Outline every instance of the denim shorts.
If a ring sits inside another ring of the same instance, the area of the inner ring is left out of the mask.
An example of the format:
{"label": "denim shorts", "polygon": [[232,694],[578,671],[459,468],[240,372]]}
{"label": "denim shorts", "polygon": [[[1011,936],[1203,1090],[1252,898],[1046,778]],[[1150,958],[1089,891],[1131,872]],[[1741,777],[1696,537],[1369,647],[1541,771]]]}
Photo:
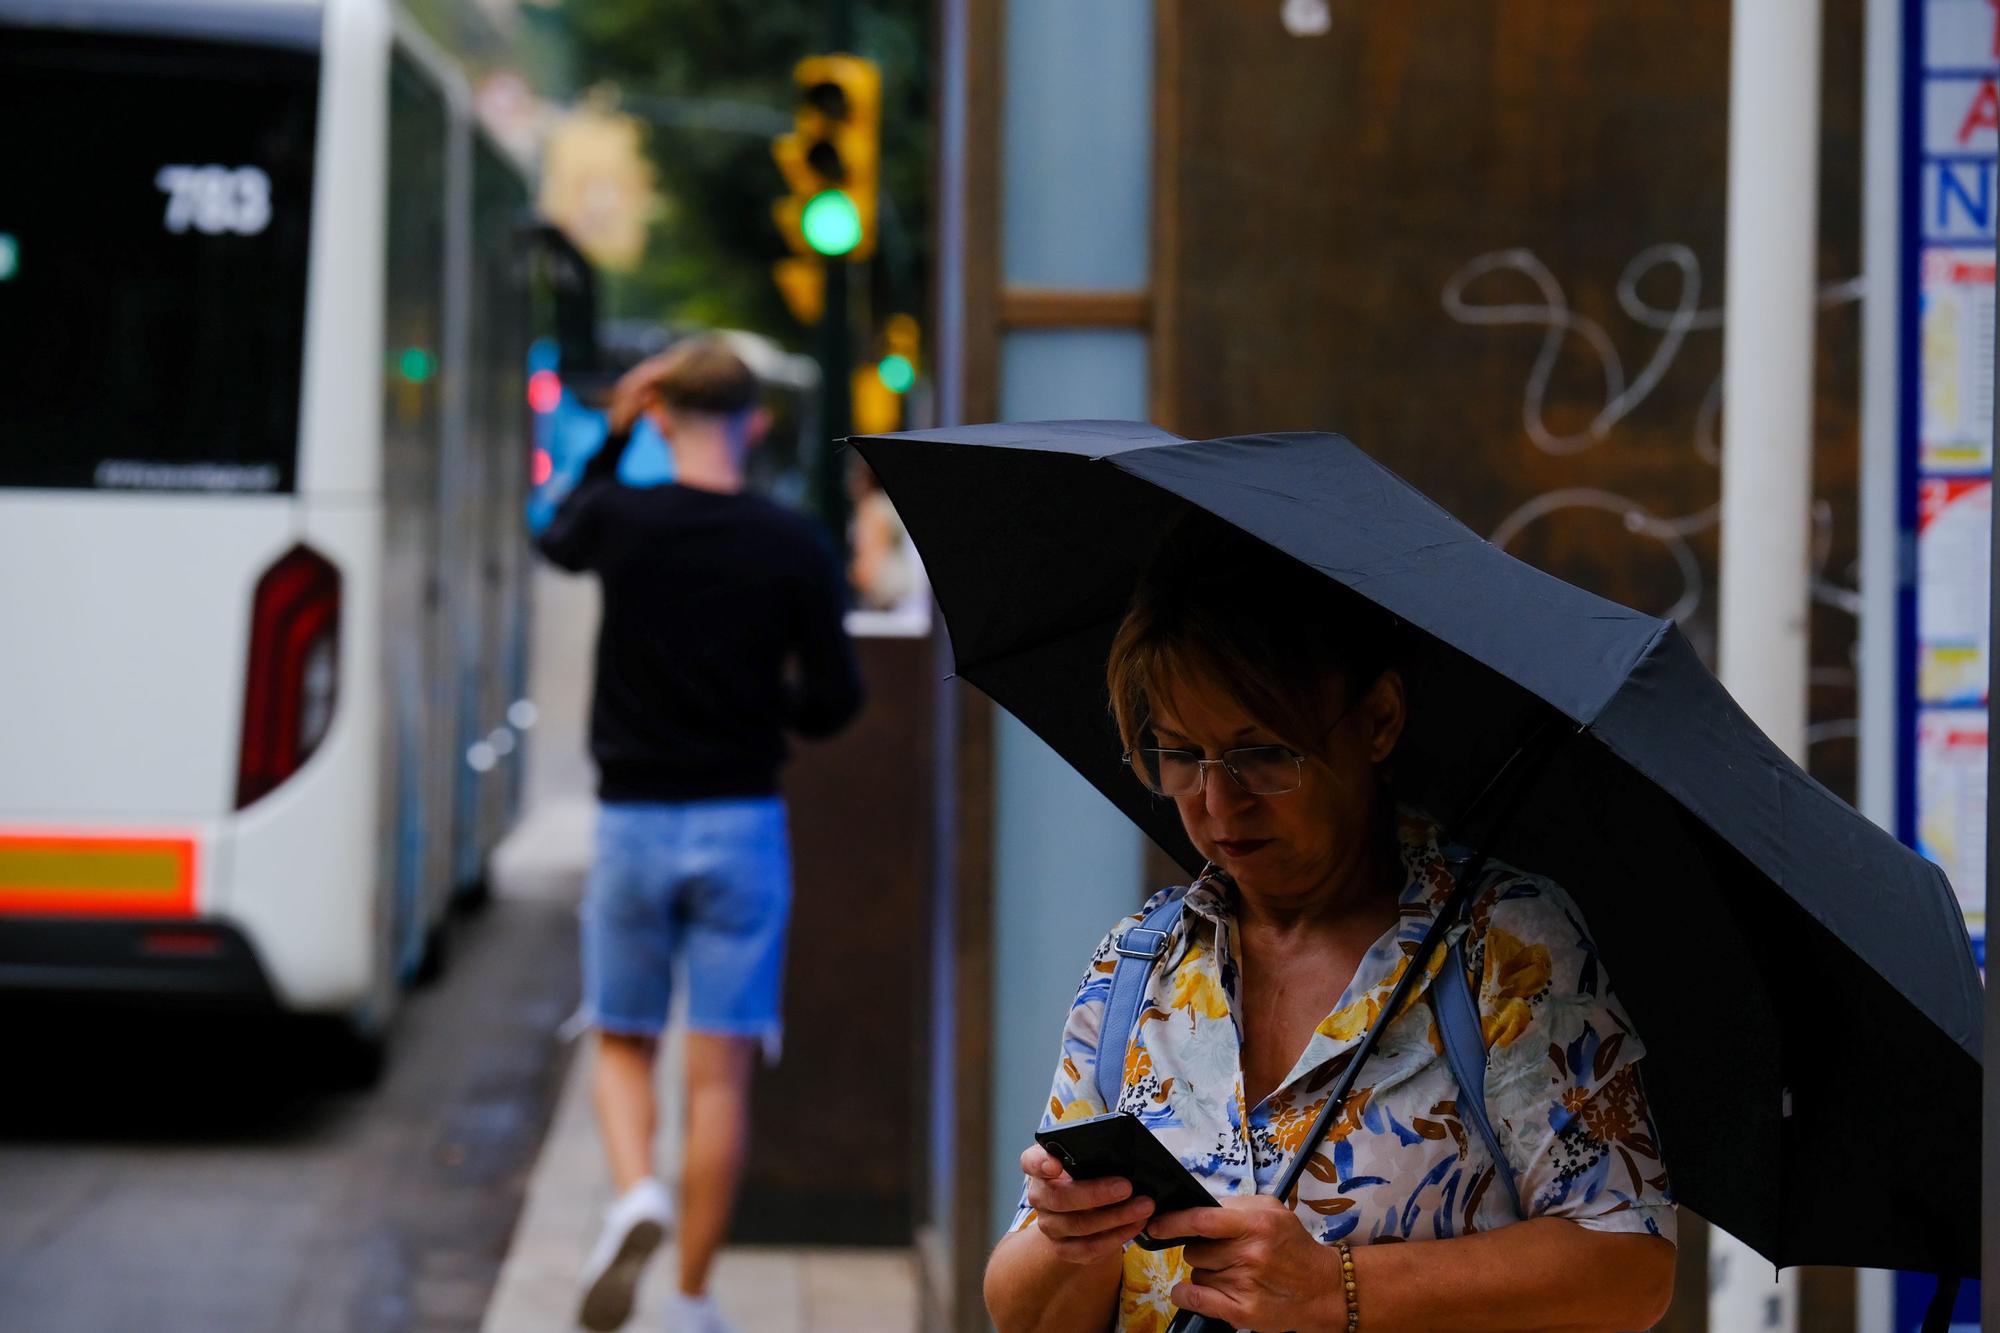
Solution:
{"label": "denim shorts", "polygon": [[583,1022],[606,1032],[655,1036],[665,1028],[676,969],[685,969],[690,1031],[757,1037],[774,1059],[781,1029],[781,988],[791,891],[790,851],[784,801],[774,797],[653,803],[603,802],[599,808],[595,854],[582,907]]}

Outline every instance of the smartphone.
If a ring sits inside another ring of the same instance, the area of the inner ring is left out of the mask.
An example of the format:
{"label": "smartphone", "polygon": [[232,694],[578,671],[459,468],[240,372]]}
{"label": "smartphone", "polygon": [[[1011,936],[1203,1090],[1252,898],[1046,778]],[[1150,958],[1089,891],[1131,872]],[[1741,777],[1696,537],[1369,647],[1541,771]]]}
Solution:
{"label": "smartphone", "polygon": [[[1037,1132],[1036,1140],[1063,1165],[1074,1180],[1120,1177],[1130,1180],[1135,1195],[1153,1198],[1158,1214],[1192,1207],[1219,1206],[1213,1196],[1137,1118],[1127,1112],[1112,1112]],[[1158,1250],[1183,1243],[1187,1238],[1155,1238],[1142,1231],[1136,1239],[1143,1248]]]}

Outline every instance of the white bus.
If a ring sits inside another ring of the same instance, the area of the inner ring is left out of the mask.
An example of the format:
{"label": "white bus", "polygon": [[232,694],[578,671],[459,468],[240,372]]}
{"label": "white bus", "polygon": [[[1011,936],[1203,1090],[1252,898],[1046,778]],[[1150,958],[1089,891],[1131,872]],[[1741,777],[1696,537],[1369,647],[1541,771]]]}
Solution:
{"label": "white bus", "polygon": [[526,645],[522,517],[531,439],[524,378],[534,323],[525,175],[475,127],[464,81],[386,0],[0,0],[0,511],[0,994],[96,992],[237,1002],[334,1017],[374,1056],[399,989],[433,959],[453,893],[474,886],[517,801]]}

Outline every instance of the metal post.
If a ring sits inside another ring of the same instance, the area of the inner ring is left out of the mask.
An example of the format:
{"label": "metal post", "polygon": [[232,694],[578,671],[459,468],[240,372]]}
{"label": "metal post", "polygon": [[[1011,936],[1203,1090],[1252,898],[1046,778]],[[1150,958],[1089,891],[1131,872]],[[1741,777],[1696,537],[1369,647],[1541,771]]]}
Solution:
{"label": "metal post", "polygon": [[826,261],[825,307],[819,327],[818,356],[821,368],[823,410],[814,478],[815,506],[844,555],[847,544],[849,502],[845,478],[846,450],[840,443],[851,431],[851,359],[849,325],[849,263],[837,258]]}
{"label": "metal post", "polygon": [[[1736,0],[1732,24],[1727,230],[1727,280],[1723,420],[1720,646],[1721,677],[1735,698],[1774,741],[1796,759],[1804,759],[1807,712],[1809,566],[1819,133],[1821,7],[1818,0]],[[1712,1235],[1710,1329],[1791,1331],[1797,1327],[1797,1275],[1780,1273],[1748,1247],[1718,1231]]]}
{"label": "metal post", "polygon": [[[844,568],[849,542],[849,499],[846,481],[847,451],[838,443],[851,432],[851,373],[852,369],[850,291],[850,261],[838,257],[825,260],[825,304],[818,331],[818,357],[821,365],[823,414],[813,484],[815,505],[839,550]],[[831,52],[846,52],[852,43],[852,18],[849,0],[827,0],[827,49]]]}
{"label": "metal post", "polygon": [[[1904,0],[1866,0],[1864,21],[1863,260],[1864,289],[1861,373],[1860,570],[1858,803],[1861,811],[1886,830],[1897,832],[1900,708],[1898,621],[1901,580],[1899,376],[1902,171],[1901,116]],[[1870,1268],[1857,1276],[1855,1333],[1891,1333],[1894,1320],[1894,1273]]]}

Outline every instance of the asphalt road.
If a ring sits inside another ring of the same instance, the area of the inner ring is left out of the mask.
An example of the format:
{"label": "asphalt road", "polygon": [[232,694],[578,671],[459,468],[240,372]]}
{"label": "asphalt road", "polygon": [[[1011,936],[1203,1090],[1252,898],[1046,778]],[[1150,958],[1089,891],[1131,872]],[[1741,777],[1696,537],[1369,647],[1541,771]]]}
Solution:
{"label": "asphalt road", "polygon": [[573,911],[558,899],[502,899],[455,921],[444,977],[407,997],[385,1078],[366,1093],[327,1090],[319,1068],[322,1049],[287,1026],[165,1015],[9,1014],[0,1030],[0,1328],[23,1333],[306,1331],[475,1330],[488,1301],[570,1053],[553,1035],[576,997]]}

